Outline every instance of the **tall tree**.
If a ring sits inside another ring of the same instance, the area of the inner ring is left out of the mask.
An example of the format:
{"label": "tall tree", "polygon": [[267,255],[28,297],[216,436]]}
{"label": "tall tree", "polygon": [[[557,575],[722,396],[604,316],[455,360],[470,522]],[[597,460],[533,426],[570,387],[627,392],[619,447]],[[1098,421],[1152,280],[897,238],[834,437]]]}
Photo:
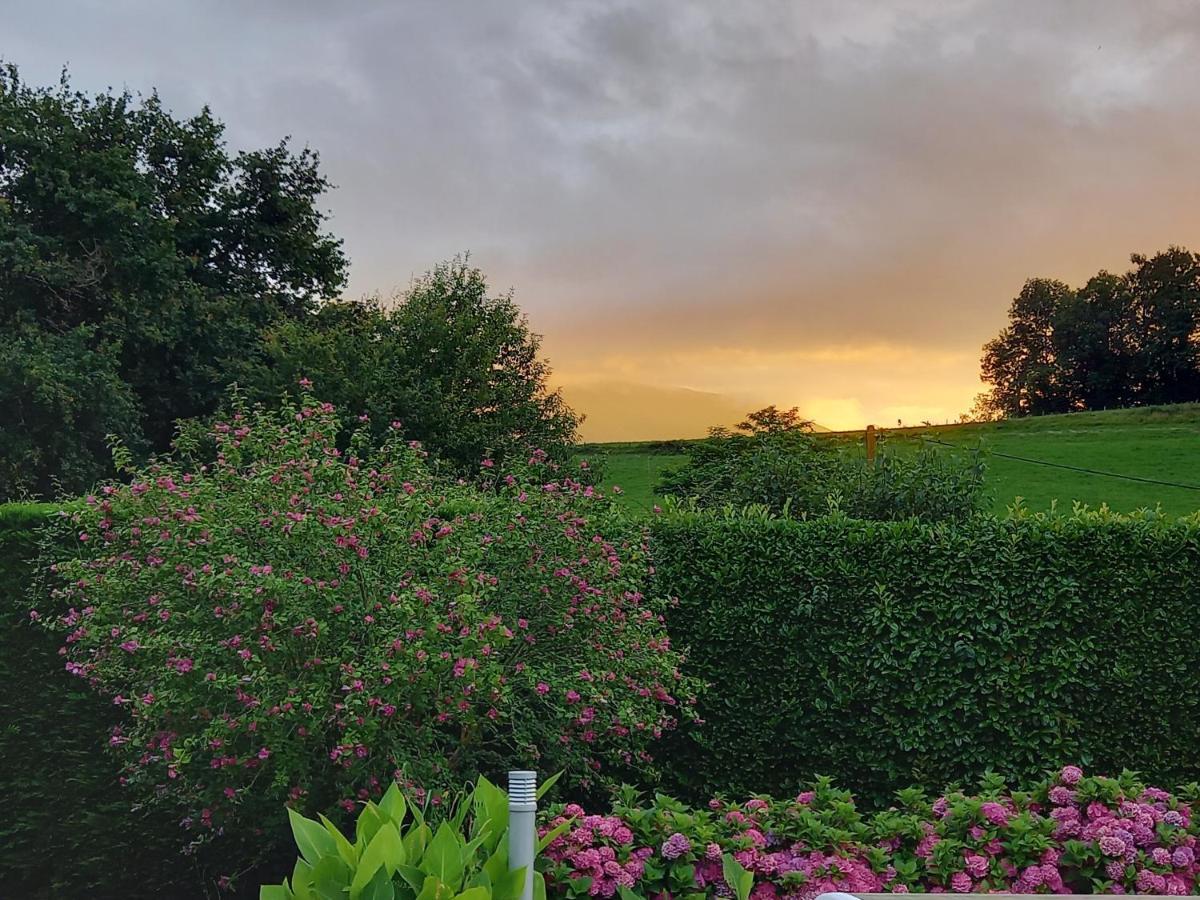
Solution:
{"label": "tall tree", "polygon": [[1083,288],[1063,297],[1054,313],[1053,324],[1053,340],[1055,364],[1059,372],[1058,380],[1070,409],[1104,409],[1122,406],[1134,401],[1134,387],[1129,378],[1135,359],[1136,344],[1129,330],[1129,313],[1132,303],[1129,278],[1101,271],[1091,278]]}
{"label": "tall tree", "polygon": [[990,403],[1004,415],[1017,416],[1068,411],[1069,402],[1063,386],[1057,360],[1054,337],[1055,316],[1060,305],[1074,296],[1071,288],[1063,282],[1049,279],[1029,279],[1012,303],[1009,312],[1010,323],[999,336],[985,345],[982,365],[983,379],[992,385]]}
{"label": "tall tree", "polygon": [[[173,117],[153,94],[145,98],[110,92],[89,96],[72,88],[66,75],[51,89],[27,86],[12,65],[0,67],[0,326],[9,331],[36,329],[48,336],[74,334],[72,363],[84,367],[56,387],[25,393],[25,423],[59,444],[79,443],[69,423],[55,425],[56,407],[37,398],[73,396],[95,364],[97,381],[114,376],[129,389],[129,424],[154,450],[167,447],[177,420],[212,412],[225,388],[231,364],[258,355],[262,329],[276,322],[306,316],[321,300],[336,296],[344,282],[346,263],[339,241],[327,234],[317,202],[327,185],[312,151],[292,152],[285,142],[266,150],[230,154],[223,142],[223,125],[206,109],[186,120]],[[96,456],[62,484],[67,489],[80,489],[106,469],[106,459]],[[30,484],[43,484],[49,474],[37,460],[25,460]],[[38,459],[76,458],[75,451],[61,448]],[[9,342],[9,355],[39,342]],[[43,378],[54,378],[60,370],[37,367]]]}
{"label": "tall tree", "polygon": [[1200,399],[1200,257],[1177,246],[1150,257],[1135,255],[1131,258],[1136,268],[1128,275],[1133,300],[1132,329],[1138,346],[1137,363],[1133,374],[1136,386],[1136,399],[1142,403],[1176,403]]}

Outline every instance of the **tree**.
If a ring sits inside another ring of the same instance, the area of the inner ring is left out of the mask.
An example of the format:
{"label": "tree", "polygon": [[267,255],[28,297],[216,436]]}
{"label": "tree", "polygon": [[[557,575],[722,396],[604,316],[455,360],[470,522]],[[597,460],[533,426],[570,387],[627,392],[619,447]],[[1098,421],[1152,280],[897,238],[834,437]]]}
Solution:
{"label": "tree", "polygon": [[1137,403],[1178,403],[1200,399],[1200,256],[1178,247],[1172,247],[1151,257],[1135,255],[1131,258],[1136,268],[1127,276],[1133,303],[1131,329],[1137,343],[1137,361],[1134,374]]}
{"label": "tree", "polygon": [[[73,334],[92,343],[71,358],[79,365],[93,365],[96,379],[114,377],[127,388],[137,427],[152,450],[167,448],[177,420],[212,413],[223,393],[233,364],[259,355],[263,328],[308,315],[320,301],[335,296],[345,280],[346,261],[339,241],[324,231],[324,215],[315,204],[327,185],[314,152],[293,153],[285,142],[266,150],[230,154],[223,144],[223,127],[207,109],[181,120],[166,111],[156,95],[135,99],[129,92],[86,95],[72,88],[66,74],[52,90],[26,86],[12,65],[0,68],[0,328],[36,328],[47,336]],[[68,422],[43,437],[57,447],[30,460],[5,459],[4,465],[33,467],[27,480],[44,485],[56,474],[43,467],[93,446],[76,440]],[[9,352],[35,343],[9,344]]]}
{"label": "tree", "polygon": [[138,406],[129,386],[121,380],[112,348],[96,340],[95,327],[80,325],[61,334],[43,331],[28,324],[10,325],[0,337],[0,395],[3,399],[5,427],[0,428],[0,497],[16,498],[80,492],[105,475],[109,467],[108,435],[115,435],[131,448],[140,449],[144,443],[138,423]]}
{"label": "tree", "polygon": [[406,437],[421,441],[434,455],[460,471],[475,471],[485,455],[499,461],[513,453],[527,455],[531,449],[542,449],[562,462],[570,454],[580,419],[548,385],[551,367],[540,355],[540,336],[533,332],[510,293],[490,295],[484,274],[463,256],[441,264],[415,282],[391,309],[378,302],[328,304],[302,321],[283,321],[268,331],[265,346],[265,364],[254,367],[242,379],[255,399],[270,400],[298,391],[301,379],[311,381],[318,395],[347,411],[349,419],[367,414],[376,440],[381,441],[398,420]]}
{"label": "tree", "polygon": [[1011,305],[1009,326],[983,348],[982,379],[992,385],[982,404],[985,413],[1013,416],[1146,404],[1180,403],[1200,400],[1200,256],[1177,246],[1149,257],[1136,254],[1130,257],[1135,268],[1121,276],[1101,271],[1076,292],[1057,280],[1031,279]]}
{"label": "tree", "polygon": [[1029,279],[1012,303],[1009,312],[1010,323],[999,336],[985,345],[982,363],[982,379],[992,385],[990,404],[1005,415],[1016,416],[1068,411],[1069,403],[1061,383],[1054,343],[1054,323],[1058,307],[1074,295],[1065,283],[1049,279]]}

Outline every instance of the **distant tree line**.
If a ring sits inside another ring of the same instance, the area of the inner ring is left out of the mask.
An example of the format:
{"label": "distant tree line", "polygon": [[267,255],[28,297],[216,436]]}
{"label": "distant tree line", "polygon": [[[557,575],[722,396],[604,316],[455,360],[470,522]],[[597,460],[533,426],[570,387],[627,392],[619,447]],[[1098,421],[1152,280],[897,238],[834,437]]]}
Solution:
{"label": "distant tree line", "polygon": [[440,265],[392,302],[340,300],[349,266],[340,241],[330,233],[318,200],[329,187],[315,151],[294,151],[285,140],[269,149],[232,153],[224,145],[223,126],[206,108],[190,118],[176,118],[154,94],[144,98],[111,91],[92,96],[73,89],[66,76],[50,89],[25,85],[14,66],[0,66],[0,500],[78,492],[111,473],[110,435],[141,456],[168,449],[180,425],[217,414],[234,383],[249,400],[272,402],[310,378],[319,396],[385,430],[394,419],[449,466],[467,470],[484,455],[537,445],[566,454],[579,419],[545,383],[550,369],[539,355],[540,342],[510,295],[490,296],[483,274],[462,258]]}
{"label": "distant tree line", "polygon": [[1151,404],[1168,404],[1200,400],[1200,256],[1176,246],[1151,256],[1132,255],[1133,269],[1121,275],[1100,271],[1078,290],[1053,279],[1030,279],[1010,305],[1008,326],[983,348],[982,379],[992,387],[981,399],[981,411],[995,416],[1013,417]]}

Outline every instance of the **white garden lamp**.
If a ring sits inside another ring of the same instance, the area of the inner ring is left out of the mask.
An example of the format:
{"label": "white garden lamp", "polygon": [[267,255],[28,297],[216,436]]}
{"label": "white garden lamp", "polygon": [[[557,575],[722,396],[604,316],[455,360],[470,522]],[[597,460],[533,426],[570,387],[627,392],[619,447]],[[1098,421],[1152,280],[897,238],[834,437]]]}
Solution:
{"label": "white garden lamp", "polygon": [[509,870],[524,868],[525,874],[522,892],[522,900],[533,900],[534,869],[536,845],[537,776],[535,771],[509,771],[508,776],[509,843]]}

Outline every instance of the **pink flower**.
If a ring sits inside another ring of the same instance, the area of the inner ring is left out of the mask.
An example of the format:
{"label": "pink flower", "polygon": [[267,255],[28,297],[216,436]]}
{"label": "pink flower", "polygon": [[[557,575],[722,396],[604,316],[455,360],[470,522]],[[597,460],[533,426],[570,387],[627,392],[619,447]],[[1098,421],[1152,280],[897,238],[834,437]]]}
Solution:
{"label": "pink flower", "polygon": [[972,888],[972,878],[965,872],[960,871],[953,874],[951,878],[951,886],[954,891],[960,893],[969,893]]}
{"label": "pink flower", "polygon": [[550,692],[550,687],[547,683],[543,682],[539,682],[536,687],[536,692],[540,695],[544,695]]}
{"label": "pink flower", "polygon": [[1063,767],[1059,774],[1060,779],[1064,784],[1072,786],[1076,785],[1083,777],[1083,771],[1078,767],[1071,765]]}

